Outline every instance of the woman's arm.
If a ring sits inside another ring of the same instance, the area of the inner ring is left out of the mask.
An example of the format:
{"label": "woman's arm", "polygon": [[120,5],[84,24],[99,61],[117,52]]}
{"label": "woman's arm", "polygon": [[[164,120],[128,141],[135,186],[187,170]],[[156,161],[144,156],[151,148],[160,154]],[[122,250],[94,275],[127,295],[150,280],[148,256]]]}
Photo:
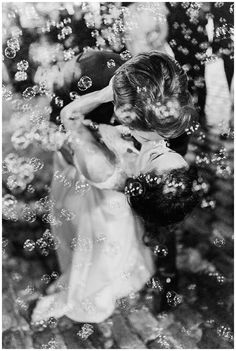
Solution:
{"label": "woman's arm", "polygon": [[65,118],[65,114],[62,118],[62,121],[65,126],[69,136],[69,140],[71,144],[74,151],[74,156],[78,165],[80,170],[86,178],[94,183],[100,183],[105,181],[114,173],[115,167],[115,161],[114,154],[101,145],[94,137],[91,131],[82,122],[83,118],[79,119],[77,118],[73,120]]}
{"label": "woman's arm", "polygon": [[108,86],[98,91],[86,94],[77,98],[72,102],[63,108],[61,112],[61,116],[62,120],[63,118],[67,119],[72,117],[77,118],[85,117],[86,115],[95,109],[100,105],[104,103],[106,103],[113,100],[113,92],[111,82]]}

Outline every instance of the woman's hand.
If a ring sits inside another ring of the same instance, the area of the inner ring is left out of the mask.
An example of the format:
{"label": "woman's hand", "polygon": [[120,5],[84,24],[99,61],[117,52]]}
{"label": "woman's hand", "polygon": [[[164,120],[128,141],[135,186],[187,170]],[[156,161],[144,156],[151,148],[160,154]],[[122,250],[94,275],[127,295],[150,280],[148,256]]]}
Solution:
{"label": "woman's hand", "polygon": [[80,97],[78,97],[72,102],[67,105],[61,110],[60,115],[61,119],[63,123],[69,119],[73,120],[76,119],[83,117],[83,115],[80,111]]}

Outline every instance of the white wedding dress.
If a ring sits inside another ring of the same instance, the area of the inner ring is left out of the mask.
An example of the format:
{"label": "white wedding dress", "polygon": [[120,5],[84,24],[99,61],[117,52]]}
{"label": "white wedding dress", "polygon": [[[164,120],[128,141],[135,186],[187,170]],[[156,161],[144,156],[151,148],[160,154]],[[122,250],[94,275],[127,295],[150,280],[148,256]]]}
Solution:
{"label": "white wedding dress", "polygon": [[64,288],[58,292],[40,299],[32,315],[32,320],[35,321],[51,317],[60,318],[63,314],[78,322],[102,322],[112,314],[115,308],[116,300],[126,296],[141,289],[154,273],[154,266],[151,252],[144,244],[142,240],[144,229],[139,219],[132,211],[124,194],[119,191],[123,186],[128,173],[134,171],[136,162],[139,152],[134,148],[132,143],[122,139],[119,127],[114,127],[106,125],[100,125],[100,132],[105,143],[116,155],[119,160],[114,172],[105,182],[95,184],[90,182],[89,189],[82,195],[75,191],[74,184],[84,179],[77,167],[69,166],[60,155],[55,155],[55,169],[72,181],[72,186],[68,189],[57,181],[53,180],[51,193],[56,203],[55,214],[63,208],[72,211],[75,215],[71,221],[63,221],[60,225],[52,227],[53,235],[61,241],[57,252],[62,274],[61,281]]}

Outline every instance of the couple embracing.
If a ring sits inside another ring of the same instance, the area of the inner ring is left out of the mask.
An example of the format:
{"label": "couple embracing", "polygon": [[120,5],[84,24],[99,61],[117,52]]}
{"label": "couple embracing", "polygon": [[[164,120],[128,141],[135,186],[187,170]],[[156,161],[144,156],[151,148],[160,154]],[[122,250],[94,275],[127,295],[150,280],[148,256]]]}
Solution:
{"label": "couple embracing", "polygon": [[[193,186],[197,176],[194,169],[192,169],[178,151],[184,154],[186,145],[178,145],[178,141],[192,122],[195,114],[187,87],[187,77],[180,65],[172,58],[156,51],[140,54],[121,65],[116,62],[116,69],[108,85],[99,90],[93,91],[78,97],[62,109],[60,116],[66,131],[72,163],[59,153],[55,158],[56,168],[74,184],[87,181],[88,190],[81,196],[72,185],[71,189],[62,188],[56,181],[52,182],[52,194],[56,202],[55,212],[65,207],[75,214],[74,218],[52,229],[61,242],[57,252],[62,274],[57,283],[48,289],[48,295],[39,300],[32,316],[33,322],[52,317],[58,318],[65,315],[78,322],[102,322],[113,313],[117,299],[139,291],[155,272],[152,252],[143,239],[149,235],[147,228],[156,228],[176,223],[182,220],[195,206],[198,198]],[[88,117],[102,105],[110,102],[114,103],[114,117],[118,125],[96,123],[96,112],[92,122]],[[75,60],[70,68],[76,78],[76,66],[79,62],[79,75],[84,63],[80,56],[80,61]],[[107,61],[106,52],[88,52],[85,61],[97,55]],[[99,77],[102,66],[93,67]],[[155,237],[155,230],[149,236]]]}

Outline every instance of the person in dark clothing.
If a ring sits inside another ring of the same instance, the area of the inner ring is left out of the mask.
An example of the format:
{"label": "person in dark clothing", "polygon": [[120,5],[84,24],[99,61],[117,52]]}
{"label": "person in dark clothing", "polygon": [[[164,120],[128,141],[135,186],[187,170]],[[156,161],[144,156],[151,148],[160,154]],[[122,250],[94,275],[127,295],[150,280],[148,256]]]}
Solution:
{"label": "person in dark clothing", "polygon": [[[204,77],[204,67],[203,60],[205,52],[208,46],[208,40],[205,28],[207,21],[203,12],[199,9],[192,3],[176,2],[178,3],[166,3],[169,10],[168,22],[169,24],[169,34],[168,41],[175,55],[176,60],[184,67],[188,75],[188,87],[198,109],[200,119],[200,123],[204,125],[204,111],[206,96],[206,89]],[[194,16],[194,5],[196,8],[196,16]]]}

